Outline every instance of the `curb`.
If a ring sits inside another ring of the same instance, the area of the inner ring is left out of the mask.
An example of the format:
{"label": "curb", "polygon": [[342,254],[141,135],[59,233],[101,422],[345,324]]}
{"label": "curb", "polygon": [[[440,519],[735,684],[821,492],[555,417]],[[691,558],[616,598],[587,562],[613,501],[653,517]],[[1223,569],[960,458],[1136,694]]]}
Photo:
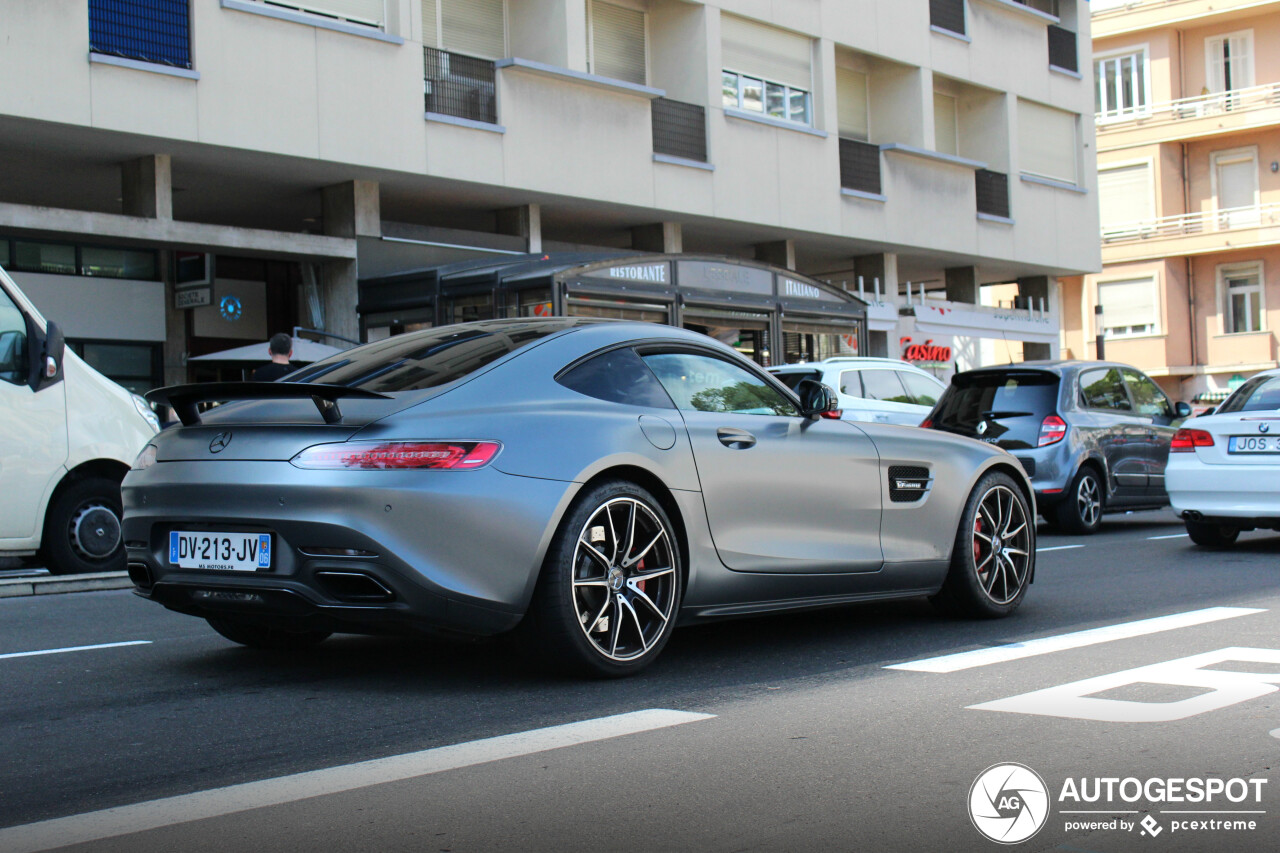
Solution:
{"label": "curb", "polygon": [[0,579],[0,599],[6,598],[103,590],[131,589],[134,585],[125,571],[64,576],[47,576],[26,578]]}

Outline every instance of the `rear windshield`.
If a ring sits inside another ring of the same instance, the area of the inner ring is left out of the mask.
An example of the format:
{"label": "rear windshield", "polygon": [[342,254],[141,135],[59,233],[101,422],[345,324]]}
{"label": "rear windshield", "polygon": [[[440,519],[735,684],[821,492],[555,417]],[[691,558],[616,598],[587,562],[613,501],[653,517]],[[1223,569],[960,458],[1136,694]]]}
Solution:
{"label": "rear windshield", "polygon": [[1251,378],[1229,397],[1217,411],[1221,413],[1259,411],[1272,411],[1280,409],[1280,375],[1264,375]]}
{"label": "rear windshield", "polygon": [[1045,416],[1056,412],[1059,382],[1057,375],[1040,372],[983,372],[955,375],[933,416],[933,425],[940,429],[970,434],[984,421],[1004,423],[1008,431],[1021,432],[1018,426],[1025,425],[1026,430],[1037,429]]}
{"label": "rear windshield", "polygon": [[565,320],[558,322],[485,322],[451,325],[398,336],[356,348],[327,358],[286,377],[288,382],[313,382],[346,386],[377,392],[411,391],[436,387],[461,379],[502,357],[543,338],[588,321]]}

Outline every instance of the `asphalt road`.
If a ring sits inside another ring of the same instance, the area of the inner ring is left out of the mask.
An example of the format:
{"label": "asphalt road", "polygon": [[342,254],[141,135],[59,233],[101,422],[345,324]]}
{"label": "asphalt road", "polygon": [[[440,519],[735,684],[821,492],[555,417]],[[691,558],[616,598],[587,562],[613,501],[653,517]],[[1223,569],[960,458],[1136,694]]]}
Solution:
{"label": "asphalt road", "polygon": [[[1102,534],[1084,539],[1041,533],[1037,581],[1015,617],[991,623],[940,618],[924,601],[858,607],[681,629],[653,669],[625,682],[579,682],[548,677],[530,666],[507,641],[471,645],[341,637],[305,655],[262,654],[232,646],[201,623],[118,591],[0,600],[0,853],[82,841],[75,849],[99,851],[472,850],[992,850],[967,809],[975,777],[994,764],[1017,761],[1038,773],[1047,791],[1042,797],[1002,770],[978,787],[981,825],[1008,840],[1036,821],[1044,827],[1019,849],[1079,851],[1160,850],[1276,850],[1280,844],[1280,644],[1280,534],[1246,533],[1232,552],[1209,552],[1192,546],[1170,511],[1108,517]],[[1168,797],[1149,784],[1132,803],[1119,794],[1088,802],[1095,779],[1171,779],[1237,780],[1208,802],[1189,802],[1184,781]],[[997,651],[995,657],[932,658],[1158,618],[1174,620]],[[1226,649],[1235,650],[1132,674],[1125,672]],[[37,655],[19,653],[132,642],[137,644]]]}

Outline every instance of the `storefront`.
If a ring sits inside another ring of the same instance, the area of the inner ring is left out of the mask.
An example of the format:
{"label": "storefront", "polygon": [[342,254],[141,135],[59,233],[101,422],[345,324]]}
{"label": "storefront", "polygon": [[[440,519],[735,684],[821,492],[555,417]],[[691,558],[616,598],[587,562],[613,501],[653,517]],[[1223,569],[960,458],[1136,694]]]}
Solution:
{"label": "storefront", "polygon": [[762,366],[865,352],[865,304],[836,287],[781,268],[732,258],[692,255],[640,255],[622,253],[529,256],[501,261],[470,261],[361,281],[359,307],[362,338],[370,341],[428,326],[500,317],[577,316],[635,320],[668,324],[702,332],[732,346]]}

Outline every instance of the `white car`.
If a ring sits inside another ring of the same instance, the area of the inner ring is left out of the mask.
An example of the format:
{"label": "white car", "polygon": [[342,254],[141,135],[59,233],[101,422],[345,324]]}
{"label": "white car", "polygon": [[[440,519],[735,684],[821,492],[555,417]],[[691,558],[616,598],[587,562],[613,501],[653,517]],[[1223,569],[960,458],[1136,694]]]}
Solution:
{"label": "white car", "polygon": [[126,561],[121,535],[121,480],[160,426],[146,402],[96,372],[65,346],[63,336],[55,323],[46,322],[8,275],[0,268],[0,557],[26,557],[38,555],[53,574],[124,570]]}
{"label": "white car", "polygon": [[767,369],[793,390],[802,379],[812,378],[836,390],[844,420],[875,422],[918,426],[933,408],[947,386],[929,373],[906,362],[884,358],[862,357],[832,357],[822,361],[771,367]]}
{"label": "white car", "polygon": [[1206,547],[1225,547],[1234,543],[1240,531],[1262,528],[1280,530],[1280,370],[1274,369],[1257,373],[1238,388],[1214,413],[1187,421],[1173,437],[1165,478],[1172,506],[1184,521],[1193,542]]}

